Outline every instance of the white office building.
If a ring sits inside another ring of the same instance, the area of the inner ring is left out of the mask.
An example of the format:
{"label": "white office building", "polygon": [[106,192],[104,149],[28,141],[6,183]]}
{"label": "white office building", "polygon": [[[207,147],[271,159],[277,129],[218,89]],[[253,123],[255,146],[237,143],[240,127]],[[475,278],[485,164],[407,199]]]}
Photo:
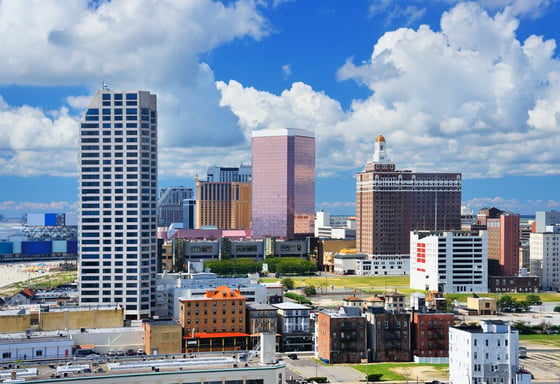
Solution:
{"label": "white office building", "polygon": [[85,305],[112,304],[123,305],[126,320],[149,317],[155,297],[155,283],[157,254],[156,245],[157,218],[156,214],[157,194],[157,106],[156,95],[143,91],[112,91],[105,88],[96,93],[82,117],[80,125],[79,176],[79,283],[80,303]]}
{"label": "white office building", "polygon": [[552,210],[553,211],[537,211],[535,217],[535,232],[539,233],[548,232],[547,227],[549,226],[553,226],[560,223],[560,211],[556,211]]}
{"label": "white office building", "polygon": [[437,291],[447,293],[488,292],[488,273],[487,269],[488,261],[487,232],[483,231],[476,232],[466,231],[412,231],[410,242],[410,287],[414,289]]}
{"label": "white office building", "polygon": [[544,290],[555,290],[560,288],[560,225],[554,225],[545,227],[545,232],[539,233],[530,233],[530,268],[531,274],[540,278],[540,287]]}
{"label": "white office building", "polygon": [[531,374],[520,367],[518,354],[519,344],[519,335],[517,330],[512,330],[509,324],[499,320],[482,320],[480,326],[467,325],[449,328],[449,364],[450,384],[531,384]]}

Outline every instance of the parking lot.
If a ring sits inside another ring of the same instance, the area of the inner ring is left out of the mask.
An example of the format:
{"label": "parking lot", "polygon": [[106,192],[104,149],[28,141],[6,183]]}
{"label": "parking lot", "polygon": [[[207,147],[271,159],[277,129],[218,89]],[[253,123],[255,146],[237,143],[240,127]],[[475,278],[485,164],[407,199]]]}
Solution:
{"label": "parking lot", "polygon": [[534,377],[533,382],[543,384],[548,383],[555,384],[560,383],[560,348],[551,348],[547,346],[542,346],[534,344],[525,343],[521,343],[521,345],[527,347],[527,358],[520,359],[520,365],[532,373]]}

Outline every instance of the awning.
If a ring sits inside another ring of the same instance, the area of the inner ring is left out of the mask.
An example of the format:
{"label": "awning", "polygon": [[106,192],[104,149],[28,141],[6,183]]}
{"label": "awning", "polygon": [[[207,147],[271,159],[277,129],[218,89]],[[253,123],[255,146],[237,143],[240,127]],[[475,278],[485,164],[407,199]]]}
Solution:
{"label": "awning", "polygon": [[78,345],[78,349],[86,350],[87,349],[94,349],[95,347],[95,345],[93,344],[85,344],[83,345]]}

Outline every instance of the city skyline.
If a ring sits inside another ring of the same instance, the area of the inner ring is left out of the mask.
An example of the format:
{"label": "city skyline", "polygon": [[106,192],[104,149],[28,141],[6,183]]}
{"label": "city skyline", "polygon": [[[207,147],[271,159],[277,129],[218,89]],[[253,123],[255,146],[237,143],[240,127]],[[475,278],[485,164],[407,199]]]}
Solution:
{"label": "city skyline", "polygon": [[0,214],[14,218],[30,212],[77,212],[78,190],[77,144],[81,114],[94,93],[105,83],[112,89],[142,89],[158,95],[160,187],[193,186],[196,175],[203,175],[209,166],[234,166],[251,163],[251,132],[268,128],[296,128],[314,131],[317,143],[316,209],[338,214],[355,214],[355,178],[372,155],[375,136],[383,134],[391,144],[390,156],[399,168],[422,172],[459,172],[463,174],[463,203],[474,209],[493,206],[523,214],[559,209],[560,161],[557,114],[560,65],[556,47],[560,34],[555,25],[560,13],[559,2],[525,2],[518,0],[463,2],[453,1],[358,1],[351,4],[338,0],[317,2],[289,1],[200,1],[186,5],[167,2],[77,1],[69,5],[46,1],[30,6],[31,2],[6,0],[0,3],[0,37],[7,60],[0,60],[0,183]]}

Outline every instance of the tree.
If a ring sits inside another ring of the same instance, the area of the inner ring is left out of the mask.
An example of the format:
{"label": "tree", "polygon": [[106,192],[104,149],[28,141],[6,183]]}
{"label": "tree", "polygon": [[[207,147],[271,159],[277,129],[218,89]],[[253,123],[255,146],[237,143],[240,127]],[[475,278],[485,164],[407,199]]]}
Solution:
{"label": "tree", "polygon": [[517,307],[516,305],[516,301],[513,297],[508,295],[504,295],[498,299],[497,304],[500,311],[507,312],[513,312],[515,311]]}
{"label": "tree", "polygon": [[303,292],[307,297],[316,295],[316,289],[312,284],[311,286],[307,286],[303,288]]}
{"label": "tree", "polygon": [[286,290],[290,290],[294,289],[295,285],[295,283],[293,279],[289,277],[288,277],[281,279],[281,283]]}
{"label": "tree", "polygon": [[553,310],[555,312],[560,312],[560,306],[555,306]]}
{"label": "tree", "polygon": [[534,294],[530,294],[526,296],[526,302],[530,305],[541,305],[542,303],[542,301],[539,295]]}

